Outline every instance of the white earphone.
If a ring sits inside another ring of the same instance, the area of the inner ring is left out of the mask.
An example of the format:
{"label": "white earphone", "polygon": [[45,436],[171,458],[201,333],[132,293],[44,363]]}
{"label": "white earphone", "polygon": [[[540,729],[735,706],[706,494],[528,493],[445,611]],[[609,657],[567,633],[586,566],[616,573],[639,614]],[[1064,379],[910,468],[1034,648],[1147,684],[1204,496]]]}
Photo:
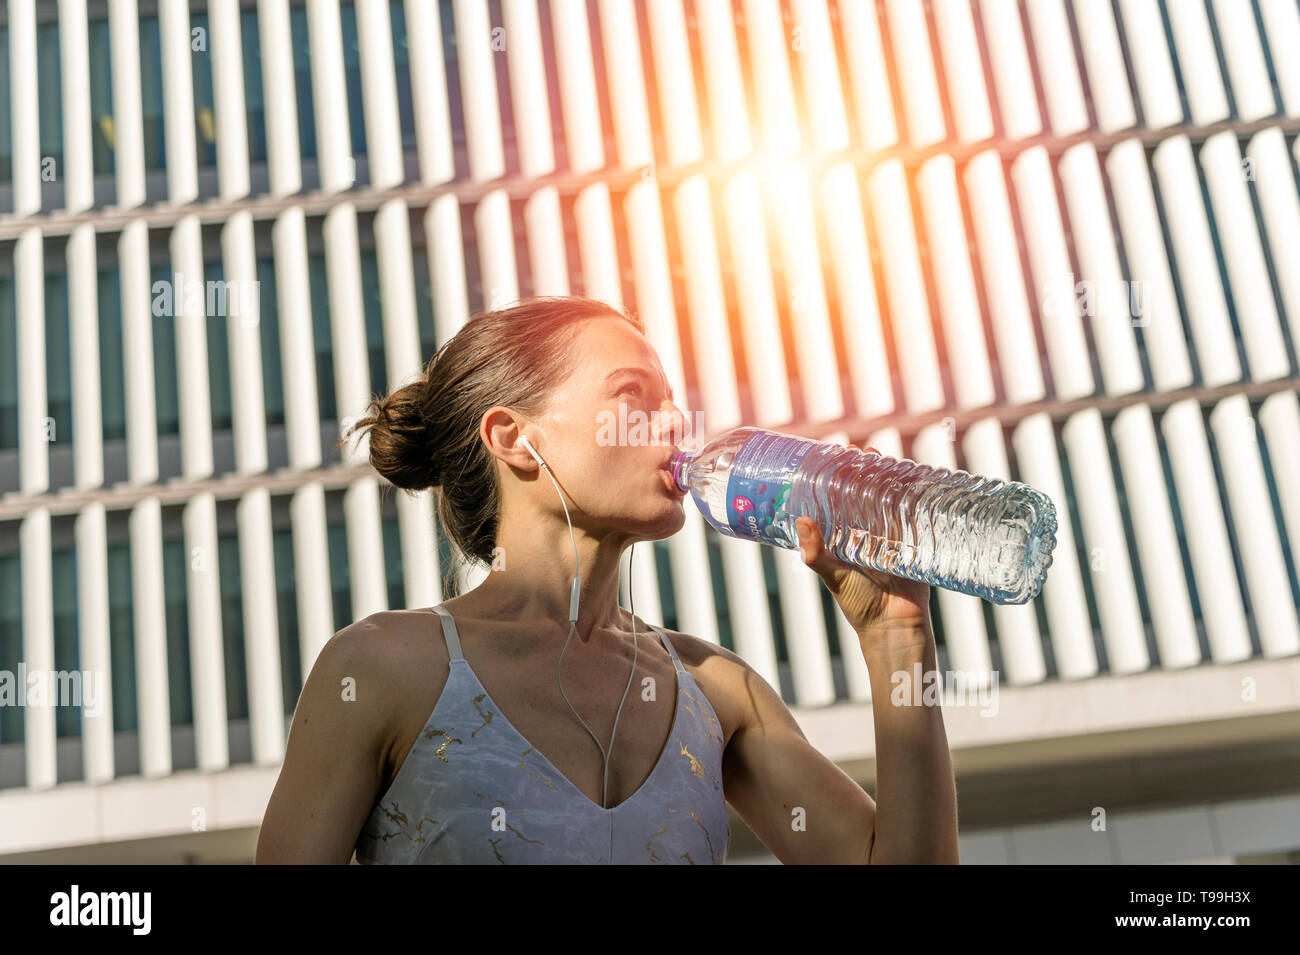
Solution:
{"label": "white earphone", "polygon": [[634,556],[635,542],[629,557],[629,595],[633,617],[634,656],[632,670],[616,715],[611,735],[610,749],[608,753],[590,728],[573,707],[562,688],[561,671],[564,654],[575,630],[578,613],[580,589],[579,557],[571,521],[563,495],[550,468],[531,443],[527,436],[523,434],[520,438],[520,443],[538,463],[551,479],[564,508],[575,557],[575,573],[572,585],[570,607],[570,629],[557,666],[557,685],[570,710],[592,737],[601,752],[605,767],[602,786],[602,808],[606,808],[609,758],[617,731],[618,722],[636,670],[639,648],[636,632],[636,622],[631,587],[631,562]]}

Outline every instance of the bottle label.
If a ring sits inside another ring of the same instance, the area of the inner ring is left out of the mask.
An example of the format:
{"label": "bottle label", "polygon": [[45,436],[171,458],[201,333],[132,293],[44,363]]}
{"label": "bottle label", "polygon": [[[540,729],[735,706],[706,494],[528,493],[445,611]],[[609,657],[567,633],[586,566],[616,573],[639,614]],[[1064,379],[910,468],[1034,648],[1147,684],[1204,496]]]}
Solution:
{"label": "bottle label", "polygon": [[818,443],[809,439],[767,432],[759,432],[745,443],[737,454],[730,468],[726,501],[727,522],[736,537],[771,544],[786,537],[781,529],[772,527],[774,521],[784,516],[785,507],[796,474],[805,456]]}

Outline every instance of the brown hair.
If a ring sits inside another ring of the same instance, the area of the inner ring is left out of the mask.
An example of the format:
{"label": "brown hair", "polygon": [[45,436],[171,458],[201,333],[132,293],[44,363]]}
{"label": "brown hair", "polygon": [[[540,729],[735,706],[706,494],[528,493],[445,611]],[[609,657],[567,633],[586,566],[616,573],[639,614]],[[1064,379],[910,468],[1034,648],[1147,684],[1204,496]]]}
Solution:
{"label": "brown hair", "polygon": [[[478,433],[483,413],[499,404],[533,417],[546,407],[555,389],[572,371],[572,346],[585,319],[619,317],[644,333],[644,327],[635,315],[592,298],[548,296],[532,298],[474,316],[429,359],[422,376],[385,396],[377,396],[339,442],[369,430],[369,463],[394,486],[413,494],[434,487],[438,520],[461,555],[490,565],[497,534],[501,495],[493,459]],[[454,571],[449,568],[444,578],[444,592],[454,588]]]}

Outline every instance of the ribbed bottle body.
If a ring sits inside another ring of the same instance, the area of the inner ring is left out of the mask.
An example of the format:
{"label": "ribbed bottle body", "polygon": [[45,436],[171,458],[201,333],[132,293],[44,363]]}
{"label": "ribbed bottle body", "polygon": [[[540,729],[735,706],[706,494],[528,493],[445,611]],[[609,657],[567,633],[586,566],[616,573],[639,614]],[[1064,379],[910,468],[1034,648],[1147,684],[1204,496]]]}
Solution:
{"label": "ribbed bottle body", "polygon": [[1002,481],[757,428],[740,428],[717,437],[698,452],[684,452],[675,463],[679,484],[686,488],[708,522],[722,534],[790,549],[798,549],[796,518],[806,516],[818,522],[828,549],[841,561],[1004,604],[1022,604],[1038,595],[1052,560],[1057,522],[1055,508],[1044,494],[1022,483]]}

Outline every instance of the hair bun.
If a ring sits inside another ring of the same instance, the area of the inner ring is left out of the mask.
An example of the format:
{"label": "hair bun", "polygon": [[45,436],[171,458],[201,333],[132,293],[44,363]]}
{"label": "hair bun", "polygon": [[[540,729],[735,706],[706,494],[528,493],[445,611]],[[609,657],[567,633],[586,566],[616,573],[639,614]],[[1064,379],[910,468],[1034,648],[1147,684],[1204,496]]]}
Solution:
{"label": "hair bun", "polygon": [[355,430],[367,429],[369,433],[369,460],[376,471],[396,487],[416,492],[441,485],[442,477],[440,462],[423,408],[428,379],[422,378],[387,395],[373,399],[366,416],[357,421]]}

